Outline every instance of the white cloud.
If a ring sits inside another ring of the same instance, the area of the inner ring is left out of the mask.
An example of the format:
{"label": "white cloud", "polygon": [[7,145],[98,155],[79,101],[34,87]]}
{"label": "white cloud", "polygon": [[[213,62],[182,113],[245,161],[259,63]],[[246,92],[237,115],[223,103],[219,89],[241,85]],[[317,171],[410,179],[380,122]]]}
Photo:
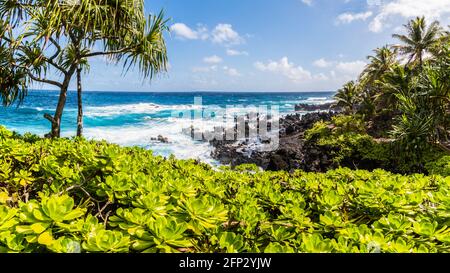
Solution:
{"label": "white cloud", "polygon": [[207,73],[217,71],[217,66],[215,65],[211,66],[201,67],[194,67],[191,69],[193,73]]}
{"label": "white cloud", "polygon": [[329,67],[333,65],[333,62],[325,60],[326,59],[322,58],[320,59],[319,59],[313,62],[313,65],[320,68],[325,68]]}
{"label": "white cloud", "polygon": [[253,65],[257,70],[275,75],[282,76],[278,78],[267,76],[259,77],[260,81],[265,83],[265,86],[274,88],[275,86],[280,90],[290,90],[297,91],[301,90],[305,91],[326,90],[336,90],[341,87],[344,83],[357,78],[367,64],[363,61],[358,60],[350,61],[328,60],[323,58],[317,60],[311,64],[321,69],[321,71],[314,73],[308,71],[308,69],[289,61],[288,57],[283,57],[280,61],[257,62]]}
{"label": "white cloud", "polygon": [[346,62],[340,62],[336,65],[336,69],[340,72],[348,76],[354,77],[356,78],[364,69],[367,64],[367,63],[363,61],[357,60],[358,61]]}
{"label": "white cloud", "polygon": [[371,11],[366,11],[368,12],[354,13],[346,13],[340,14],[337,18],[336,23],[339,24],[348,24],[354,22],[352,21],[360,20],[365,21],[373,15],[373,12]]}
{"label": "white cloud", "polygon": [[238,77],[242,76],[237,69],[228,67],[226,66],[224,66],[223,69],[227,75],[231,76],[232,77]]}
{"label": "white cloud", "polygon": [[309,6],[312,6],[313,2],[313,0],[302,0],[300,1]]}
{"label": "white cloud", "polygon": [[244,51],[240,51],[232,49],[227,49],[226,52],[228,56],[242,56],[240,55],[248,56],[249,54],[248,52]]}
{"label": "white cloud", "polygon": [[209,37],[207,28],[203,26],[199,25],[197,29],[198,30],[194,30],[189,27],[185,24],[181,23],[176,23],[170,27],[170,30],[175,34],[177,38],[191,40],[199,40],[197,39],[205,40]]}
{"label": "white cloud", "polygon": [[[183,23],[176,23],[170,27],[171,32],[174,33],[176,38],[184,40],[209,40],[216,44],[224,45],[228,47],[245,43],[245,39],[236,31],[232,28],[234,27],[230,24],[218,24],[212,31],[208,31],[208,29],[205,25],[198,24],[195,30]],[[244,51],[240,52],[235,50],[232,50],[227,54],[231,56],[244,55],[248,55],[248,53]]]}
{"label": "white cloud", "polygon": [[208,64],[218,64],[222,62],[223,60],[223,59],[216,55],[212,55],[214,56],[206,57],[202,61]]}
{"label": "white cloud", "polygon": [[450,14],[450,1],[446,0],[393,0],[389,1],[373,1],[369,3],[370,8],[378,9],[378,13],[369,25],[369,29],[374,32],[382,32],[390,23],[391,19],[398,17],[409,18],[419,16],[425,16],[428,20],[441,19],[447,20],[443,23],[448,23]]}
{"label": "white cloud", "polygon": [[329,80],[329,77],[322,73],[320,73],[315,75],[312,77],[316,80],[322,81],[326,81]]}
{"label": "white cloud", "polygon": [[311,80],[313,77],[311,73],[300,66],[296,66],[292,63],[289,62],[288,57],[284,57],[278,61],[270,61],[266,64],[259,62],[255,63],[256,68],[261,71],[266,71],[282,75],[294,82],[299,82],[307,80]]}
{"label": "white cloud", "polygon": [[240,44],[244,42],[244,38],[241,37],[238,32],[236,32],[233,28],[231,24],[218,24],[212,32],[211,34],[212,36],[211,38],[212,42],[219,44],[226,45],[235,45]]}

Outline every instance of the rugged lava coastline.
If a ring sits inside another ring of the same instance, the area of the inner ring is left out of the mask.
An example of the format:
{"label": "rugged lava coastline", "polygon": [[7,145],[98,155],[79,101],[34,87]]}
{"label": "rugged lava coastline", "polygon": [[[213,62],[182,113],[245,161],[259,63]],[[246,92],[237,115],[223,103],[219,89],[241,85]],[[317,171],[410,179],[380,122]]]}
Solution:
{"label": "rugged lava coastline", "polygon": [[[254,139],[248,139],[249,126],[248,122],[245,123],[246,133],[246,139],[240,140],[221,140],[226,138],[224,137],[219,140],[215,139],[208,141],[213,148],[213,150],[210,156],[222,164],[234,167],[244,164],[254,164],[265,170],[270,170],[274,171],[285,170],[289,171],[299,169],[307,171],[313,171],[322,172],[334,167],[332,159],[328,156],[326,151],[322,151],[323,147],[318,146],[305,140],[305,132],[310,129],[319,121],[329,121],[342,111],[330,103],[313,105],[301,104],[295,105],[295,113],[282,117],[279,123],[279,145],[274,151],[260,151],[254,147],[258,145]],[[193,128],[188,129],[184,132],[194,137],[194,133]],[[216,131],[226,132],[224,128],[215,128]],[[268,129],[271,130],[272,125],[268,121]],[[203,141],[208,142],[207,138],[203,137]],[[202,132],[204,136],[209,132]],[[264,140],[260,140],[260,144],[264,143]],[[236,122],[235,135],[237,127]]]}
{"label": "rugged lava coastline", "polygon": [[280,120],[280,135],[279,146],[276,150],[268,152],[261,152],[254,149],[254,141],[234,141],[214,140],[210,142],[214,149],[211,155],[222,164],[236,166],[243,164],[255,164],[265,170],[270,170],[274,171],[302,169],[306,171],[325,171],[334,163],[327,157],[326,153],[321,152],[320,148],[305,141],[304,136],[306,131],[311,128],[317,121],[329,121],[337,112],[316,112],[303,115],[298,113],[289,115],[284,117]]}

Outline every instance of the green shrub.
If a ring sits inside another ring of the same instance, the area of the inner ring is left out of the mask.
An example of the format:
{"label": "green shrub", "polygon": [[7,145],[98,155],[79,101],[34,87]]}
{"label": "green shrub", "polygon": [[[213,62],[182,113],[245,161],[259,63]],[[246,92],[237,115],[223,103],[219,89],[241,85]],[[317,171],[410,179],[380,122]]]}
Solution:
{"label": "green shrub", "polygon": [[324,150],[328,151],[334,162],[341,166],[352,165],[362,160],[371,161],[379,168],[386,167],[389,163],[389,149],[388,144],[376,142],[371,136],[366,133],[365,129],[365,125],[362,117],[356,115],[352,116],[342,115],[333,117],[332,122],[317,122],[314,127],[306,132],[306,140],[314,143],[325,148]]}
{"label": "green shrub", "polygon": [[[424,165],[430,162],[434,162],[443,156],[443,152],[430,145],[422,145],[420,152],[415,153],[415,150],[407,151],[403,150],[398,143],[388,139],[376,139],[366,132],[365,124],[362,117],[357,115],[348,116],[344,115],[337,115],[329,122],[319,122],[315,124],[313,128],[307,131],[305,136],[307,141],[323,148],[323,152],[328,154],[337,165],[343,167],[369,169],[382,168],[393,172],[405,174],[412,173],[425,173],[429,172],[429,168]],[[445,174],[445,172],[437,171],[436,174]],[[440,165],[446,165],[443,161]]]}
{"label": "green shrub", "polygon": [[430,174],[440,175],[445,176],[450,176],[450,156],[445,156],[436,161],[433,161],[427,164],[426,167]]}
{"label": "green shrub", "polygon": [[251,166],[244,166],[235,170],[225,167],[215,171],[208,165],[192,160],[163,159],[141,148],[123,148],[103,142],[61,139],[42,139],[30,141],[0,128],[0,252],[50,252],[67,253],[90,252],[163,252],[167,253],[186,252],[254,252],[258,253],[293,252],[450,252],[450,230],[447,226],[450,218],[450,177],[416,175],[402,176],[381,170],[369,171],[338,169],[327,173],[283,172],[262,172]]}

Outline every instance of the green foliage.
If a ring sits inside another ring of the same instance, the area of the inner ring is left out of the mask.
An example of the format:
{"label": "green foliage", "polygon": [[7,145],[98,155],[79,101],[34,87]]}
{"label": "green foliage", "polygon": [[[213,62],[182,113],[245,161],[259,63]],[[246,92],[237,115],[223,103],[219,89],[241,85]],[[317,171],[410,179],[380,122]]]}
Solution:
{"label": "green foliage", "polygon": [[426,167],[430,174],[440,175],[445,176],[450,176],[450,156],[444,156],[438,160],[430,162],[426,165]]}
{"label": "green foliage", "polygon": [[[395,142],[392,146],[395,154],[402,158],[396,159],[399,169],[416,171],[423,169],[423,162],[426,162],[430,154],[436,151],[439,146],[441,151],[448,151],[447,143],[450,136],[450,56],[449,52],[450,45],[449,32],[444,30],[436,20],[428,25],[424,17],[418,17],[404,24],[406,35],[393,34],[393,37],[399,40],[399,44],[385,46],[374,50],[375,54],[367,58],[371,60],[359,77],[358,81],[345,84],[337,93],[335,97],[338,105],[342,106],[346,113],[363,115],[364,120],[370,123],[371,135],[384,138],[388,137]],[[408,158],[413,163],[409,164],[403,158]]]}
{"label": "green foliage", "polygon": [[[151,152],[138,148],[122,148],[102,142],[60,139],[54,140],[19,137],[0,127],[0,252],[49,252],[68,253],[91,252],[156,252],[173,253],[184,252],[255,253],[305,252],[450,252],[450,176],[398,175],[381,170],[371,172],[339,169],[322,174],[295,172],[264,172],[247,165],[234,170],[224,167],[218,170],[192,160],[184,161],[153,156]],[[337,117],[334,123],[356,130],[362,129],[361,124],[349,117]],[[309,137],[314,137],[325,128],[319,123]]]}
{"label": "green foliage", "polygon": [[347,114],[350,114],[355,113],[356,107],[359,101],[360,86],[356,83],[353,81],[349,81],[351,82],[346,83],[342,88],[338,90],[334,98],[337,102],[337,107],[342,107]]}
{"label": "green foliage", "polygon": [[[392,139],[375,139],[366,132],[366,124],[362,116],[354,115],[350,116],[340,115],[335,117],[329,122],[319,122],[315,124],[313,128],[307,131],[305,136],[306,140],[322,148],[323,152],[330,156],[337,166],[353,168],[369,169],[370,170],[380,168],[392,171],[398,173],[429,173],[433,167],[426,167],[425,165],[433,164],[446,153],[428,143],[423,138],[411,139],[403,139],[404,143],[400,145],[399,140],[395,141]],[[446,175],[445,170],[436,170],[434,173]]]}
{"label": "green foliage", "polygon": [[333,160],[339,165],[345,164],[348,160],[352,161],[356,164],[358,160],[369,160],[376,161],[379,167],[383,167],[388,165],[389,153],[389,148],[387,144],[383,143],[377,143],[371,136],[366,133],[365,124],[361,116],[353,115],[351,116],[345,115],[334,116],[331,122],[320,122],[315,124],[314,127],[306,132],[306,140],[311,141],[322,147],[326,148],[329,152]]}

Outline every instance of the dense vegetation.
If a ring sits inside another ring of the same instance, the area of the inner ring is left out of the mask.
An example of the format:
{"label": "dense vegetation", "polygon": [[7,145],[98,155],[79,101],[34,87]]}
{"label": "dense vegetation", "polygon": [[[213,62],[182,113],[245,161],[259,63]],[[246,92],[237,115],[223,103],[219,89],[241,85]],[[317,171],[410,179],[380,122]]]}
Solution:
{"label": "dense vegetation", "polygon": [[380,170],[374,172],[339,169],[323,174],[298,172],[260,172],[253,166],[242,166],[234,170],[225,167],[217,170],[195,161],[184,161],[153,156],[151,152],[138,148],[124,148],[106,143],[76,139],[42,139],[31,135],[19,136],[0,128],[0,252],[365,252],[450,252],[450,177],[437,175],[450,173],[450,158],[444,158],[434,168],[436,175],[426,176],[419,174],[403,176]]}
{"label": "dense vegetation", "polygon": [[336,161],[345,166],[380,168],[402,173],[428,172],[426,164],[450,152],[450,34],[435,21],[428,26],[424,18],[416,18],[405,25],[406,35],[392,35],[401,43],[376,49],[374,55],[368,57],[369,63],[356,81],[352,81],[344,85],[336,94],[337,105],[343,109],[345,115],[337,118],[331,122],[318,124],[308,135],[310,140],[327,147]]}
{"label": "dense vegetation", "polygon": [[449,154],[446,150],[430,145],[425,145],[426,149],[418,150],[416,152],[406,153],[401,145],[393,139],[379,138],[372,136],[362,115],[338,115],[333,117],[331,121],[327,122],[322,121],[315,124],[313,128],[307,131],[305,136],[308,143],[313,143],[315,147],[319,147],[321,152],[328,155],[333,161],[328,169],[340,167],[347,167],[353,169],[360,169],[371,170],[379,168],[393,172],[403,174],[420,173],[431,174],[435,169],[434,165],[439,162],[448,158]]}

